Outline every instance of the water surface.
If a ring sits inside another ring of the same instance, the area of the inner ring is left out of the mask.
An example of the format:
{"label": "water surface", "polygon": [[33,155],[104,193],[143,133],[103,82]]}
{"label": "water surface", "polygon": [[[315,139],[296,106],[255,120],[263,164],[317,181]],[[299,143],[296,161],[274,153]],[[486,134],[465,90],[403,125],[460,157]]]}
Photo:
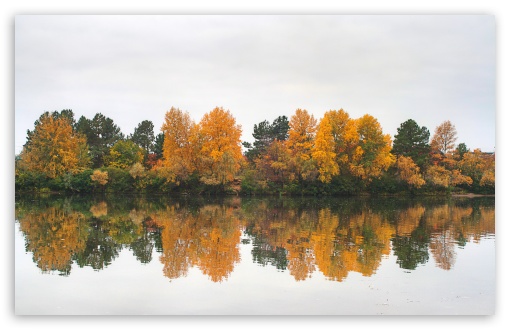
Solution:
{"label": "water surface", "polygon": [[495,314],[495,198],[444,198],[422,199],[370,198],[236,198],[106,197],[75,197],[16,198],[15,245],[15,310],[17,315],[143,315],[376,315],[381,314],[404,315]]}

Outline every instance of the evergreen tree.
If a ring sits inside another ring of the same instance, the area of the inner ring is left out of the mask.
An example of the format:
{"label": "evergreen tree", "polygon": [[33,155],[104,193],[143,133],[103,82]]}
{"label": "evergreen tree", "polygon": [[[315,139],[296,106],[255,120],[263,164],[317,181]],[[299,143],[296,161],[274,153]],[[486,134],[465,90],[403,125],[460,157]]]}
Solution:
{"label": "evergreen tree", "polygon": [[153,150],[154,146],[154,126],[152,122],[148,120],[144,120],[135,128],[134,132],[130,137],[131,140],[145,150],[145,154],[147,155]]}
{"label": "evergreen tree", "polygon": [[430,146],[428,143],[430,135],[429,130],[425,127],[419,127],[417,123],[414,120],[410,119],[400,125],[394,138],[392,153],[396,156],[403,156],[410,157],[421,169],[427,163],[430,151]]}

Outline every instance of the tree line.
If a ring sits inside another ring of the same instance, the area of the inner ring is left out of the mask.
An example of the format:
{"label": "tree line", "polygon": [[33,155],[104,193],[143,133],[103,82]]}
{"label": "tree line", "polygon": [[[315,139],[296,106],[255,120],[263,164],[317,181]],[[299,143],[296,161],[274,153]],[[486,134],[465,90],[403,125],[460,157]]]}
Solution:
{"label": "tree line", "polygon": [[155,134],[153,122],[146,120],[139,123],[132,134],[125,136],[111,118],[98,113],[91,119],[82,116],[76,121],[72,110],[44,112],[27,133],[27,141],[20,154],[16,156],[15,177],[16,191],[43,191],[90,192],[221,194],[356,195],[366,193],[395,194],[399,193],[428,194],[463,192],[493,194],[495,190],[495,153],[483,153],[480,149],[470,150],[464,142],[457,144],[457,132],[454,124],[447,120],[437,127],[431,137],[428,129],[410,118],[401,124],[394,137],[384,133],[377,119],[369,114],[353,119],[343,109],[326,111],[322,118],[317,119],[305,109],[297,109],[289,120],[286,116],[279,116],[272,121],[264,120],[253,127],[253,143],[240,141],[242,130],[229,110],[217,107],[204,115],[198,123],[185,111],[172,107],[166,114],[159,134]]}

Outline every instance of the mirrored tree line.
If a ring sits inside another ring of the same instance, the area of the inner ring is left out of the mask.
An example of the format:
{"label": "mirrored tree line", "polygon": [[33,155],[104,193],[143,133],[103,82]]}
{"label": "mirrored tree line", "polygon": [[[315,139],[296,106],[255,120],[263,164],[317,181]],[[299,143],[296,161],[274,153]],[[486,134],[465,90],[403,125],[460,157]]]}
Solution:
{"label": "mirrored tree line", "polygon": [[286,271],[298,281],[307,279],[317,272],[334,281],[343,281],[352,271],[369,277],[375,273],[385,256],[396,255],[399,268],[413,270],[423,264],[433,261],[437,267],[447,270],[454,266],[457,252],[469,242],[477,243],[484,237],[495,233],[495,213],[493,200],[479,199],[467,202],[460,199],[447,202],[390,200],[382,205],[367,199],[304,200],[300,199],[251,199],[230,198],[220,201],[160,200],[139,199],[74,201],[69,199],[43,199],[38,203],[22,200],[17,201],[16,218],[25,239],[27,252],[31,252],[35,264],[44,272],[68,276],[74,267],[90,267],[96,270],[101,270],[113,263],[123,249],[128,249],[140,263],[161,262],[163,275],[170,279],[186,276],[191,268],[197,268],[213,282],[225,281],[240,261],[240,244],[251,244],[252,261],[262,266],[273,267],[278,271]]}

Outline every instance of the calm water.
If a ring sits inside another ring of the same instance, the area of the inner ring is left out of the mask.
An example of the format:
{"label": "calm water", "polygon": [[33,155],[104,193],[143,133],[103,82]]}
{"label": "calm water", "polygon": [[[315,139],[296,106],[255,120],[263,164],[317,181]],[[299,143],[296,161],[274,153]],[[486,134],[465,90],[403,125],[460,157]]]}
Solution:
{"label": "calm water", "polygon": [[85,314],[226,315],[352,315],[495,314],[495,198],[404,199],[386,198],[237,198],[217,199],[133,198],[104,198],[16,198],[15,245],[15,312],[19,315],[71,315]]}

